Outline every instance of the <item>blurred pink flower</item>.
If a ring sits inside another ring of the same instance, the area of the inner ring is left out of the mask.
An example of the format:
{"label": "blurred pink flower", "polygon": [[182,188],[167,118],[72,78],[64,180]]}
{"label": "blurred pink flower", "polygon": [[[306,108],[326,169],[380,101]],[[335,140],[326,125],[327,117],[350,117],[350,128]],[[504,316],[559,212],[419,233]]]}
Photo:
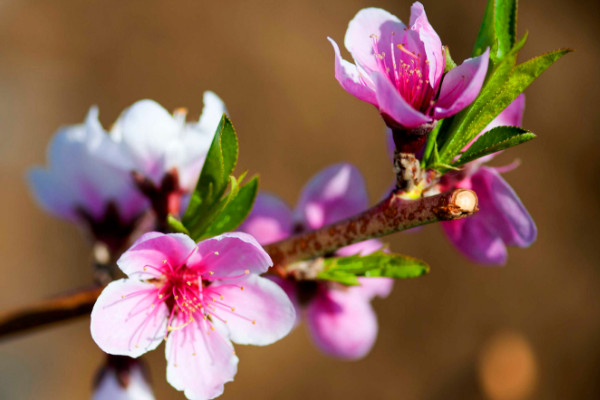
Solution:
{"label": "blurred pink flower", "polygon": [[335,75],[342,87],[352,95],[377,107],[389,128],[413,128],[452,116],[471,104],[480,92],[488,67],[489,50],[478,57],[468,59],[444,75],[446,56],[441,40],[428,21],[422,4],[416,1],[411,8],[410,26],[404,25],[398,18],[384,10],[376,8],[364,8],[350,21],[345,37],[344,44],[353,57],[355,64],[342,59],[337,43],[330,38],[335,54]]}
{"label": "blurred pink flower", "polygon": [[[527,247],[533,243],[537,236],[537,230],[534,222],[514,191],[499,174],[508,168],[498,168],[481,166],[494,157],[497,153],[473,161],[464,166],[462,171],[445,175],[442,179],[440,187],[444,191],[456,187],[474,190],[479,198],[479,212],[468,218],[459,220],[443,222],[442,226],[449,239],[465,256],[478,263],[490,265],[501,265],[506,263],[507,255],[507,246]],[[523,93],[491,122],[480,135],[495,127],[504,125],[515,126],[521,126],[525,104]]]}
{"label": "blurred pink flower", "polygon": [[118,266],[129,277],[109,283],[98,299],[91,314],[91,335],[102,350],[110,354],[137,357],[155,348],[166,338],[167,381],[191,399],[208,399],[220,395],[226,382],[233,380],[238,362],[231,343],[263,345],[271,344],[288,334],[295,321],[295,309],[281,288],[271,281],[258,276],[272,265],[271,259],[254,238],[244,233],[228,233],[197,243],[186,235],[151,232],[139,238],[117,261]]}
{"label": "blurred pink flower", "polygon": [[[296,307],[298,319],[304,309],[309,331],[314,341],[322,351],[330,355],[346,359],[357,359],[366,355],[374,344],[378,330],[376,316],[369,302],[375,296],[385,297],[391,291],[393,280],[386,278],[359,278],[361,286],[349,287],[333,283],[313,281],[297,281],[290,279],[272,278],[284,289]],[[368,205],[368,198],[364,181],[356,167],[343,163],[328,167],[313,177],[303,189],[297,206],[293,213],[283,201],[272,195],[258,194],[253,210],[240,229],[253,235],[263,245],[283,239],[294,232],[318,228],[345,218],[365,210]],[[348,256],[356,254],[368,254],[382,248],[382,243],[377,240],[368,240],[337,250],[335,256]]]}

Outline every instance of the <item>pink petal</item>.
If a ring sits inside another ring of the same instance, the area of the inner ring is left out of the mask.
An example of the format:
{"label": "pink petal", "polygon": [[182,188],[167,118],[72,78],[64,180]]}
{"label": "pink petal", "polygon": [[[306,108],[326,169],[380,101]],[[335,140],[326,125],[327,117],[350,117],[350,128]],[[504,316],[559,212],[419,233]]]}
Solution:
{"label": "pink petal", "polygon": [[394,283],[394,279],[389,278],[371,277],[362,277],[357,279],[360,281],[360,286],[354,286],[349,288],[348,290],[358,294],[369,300],[376,296],[384,298],[388,296],[391,292]]}
{"label": "pink petal", "polygon": [[400,126],[408,128],[416,127],[431,121],[431,118],[425,115],[411,106],[402,96],[385,74],[378,72],[373,72],[370,77],[374,82],[376,89],[376,94],[380,113],[389,120],[391,120]]}
{"label": "pink petal", "polygon": [[482,167],[479,172],[473,175],[473,188],[480,198],[480,207],[485,215],[489,215],[490,227],[494,232],[502,238],[507,245],[523,247],[527,247],[533,243],[537,236],[537,230],[534,222],[515,192],[501,176],[492,168]]}
{"label": "pink petal", "polygon": [[402,32],[405,26],[397,17],[382,9],[376,8],[366,8],[359,11],[349,24],[344,41],[345,46],[352,55],[358,65],[368,73],[379,69],[373,49],[373,36],[374,34],[381,43],[390,43],[394,34],[398,34]]}
{"label": "pink petal", "polygon": [[188,399],[212,399],[222,394],[226,382],[232,381],[237,371],[238,359],[229,340],[222,336],[219,331],[211,331],[206,320],[200,319],[180,330],[171,331],[167,339],[165,352],[167,361],[167,381],[178,390],[183,391]]}
{"label": "pink petal", "polygon": [[429,73],[428,78],[434,88],[437,88],[445,67],[445,57],[443,51],[441,40],[429,22],[426,15],[423,5],[419,2],[415,2],[411,8],[410,29],[418,32],[420,38],[424,45],[426,56],[427,56]]}
{"label": "pink petal", "polygon": [[342,59],[338,45],[333,39],[328,38],[334,48],[335,62],[335,77],[343,88],[349,93],[361,100],[377,106],[377,102],[372,82],[368,76],[362,76],[356,66]]}
{"label": "pink petal", "polygon": [[479,94],[487,73],[489,58],[489,47],[483,54],[477,57],[465,60],[461,65],[454,68],[445,75],[442,82],[439,98],[434,109],[434,119],[442,119],[452,116],[471,104]]}
{"label": "pink petal", "polygon": [[230,333],[230,337],[233,342],[241,344],[266,345],[271,344],[287,335],[294,326],[296,318],[294,307],[285,292],[275,283],[268,279],[253,275],[249,275],[246,279],[241,281],[236,285],[232,285],[227,281],[216,282],[206,288],[210,296],[223,296],[221,302],[227,306],[215,308],[214,314],[227,321],[226,326]]}
{"label": "pink petal", "polygon": [[276,283],[280,287],[281,287],[292,303],[296,314],[296,318],[294,326],[296,326],[300,323],[302,312],[300,303],[298,299],[298,295],[297,282],[289,279],[285,279],[280,277],[276,275],[265,275],[265,279],[266,278]]}
{"label": "pink petal", "polygon": [[210,271],[215,273],[214,277],[229,277],[241,275],[245,276],[246,271],[257,274],[266,272],[273,264],[269,256],[255,239],[250,234],[239,232],[226,233],[203,241],[197,244],[198,249],[188,260],[187,265],[191,268],[197,268],[201,271]]}
{"label": "pink petal", "polygon": [[345,257],[359,254],[363,255],[367,255],[379,250],[383,248],[384,244],[380,241],[376,239],[371,239],[361,242],[357,243],[347,246],[341,248],[336,251],[336,256]]}
{"label": "pink petal", "polygon": [[261,244],[267,244],[281,240],[289,236],[293,229],[292,218],[292,212],[285,202],[273,195],[265,193],[259,193],[256,198],[253,208],[250,214],[244,222],[239,228],[240,231],[245,232],[251,235]]}
{"label": "pink petal", "polygon": [[[117,260],[117,264],[122,271],[129,276],[140,280],[155,277],[159,274],[154,268],[162,268],[165,261],[173,267],[181,266],[185,262],[196,246],[195,242],[189,237],[183,234],[165,234],[157,232],[150,232],[143,235]],[[155,267],[153,268],[144,268],[148,266]]]}
{"label": "pink petal", "polygon": [[359,295],[346,290],[328,290],[319,294],[308,306],[306,316],[309,330],[317,346],[324,352],[335,357],[346,359],[358,359],[364,357],[371,349],[375,341],[378,330],[376,316],[369,302]]}
{"label": "pink petal", "polygon": [[296,211],[296,218],[304,223],[308,229],[315,229],[333,222],[338,221],[365,210],[368,205],[368,197],[364,181],[358,169],[349,163],[339,163],[331,166],[321,171],[310,179],[302,191]]}
{"label": "pink petal", "polygon": [[442,227],[452,244],[464,255],[474,262],[485,265],[502,265],[506,264],[507,254],[506,246],[501,238],[490,232],[487,226],[486,219],[476,214],[468,218],[459,220],[442,222]]}
{"label": "pink petal", "polygon": [[[442,226],[453,244],[464,254],[475,262],[488,265],[502,265],[506,263],[507,256],[506,245],[526,247],[536,240],[537,232],[535,224],[515,193],[497,172],[493,168],[482,167],[467,180],[470,186],[478,194],[480,211],[473,216],[463,220],[444,222]],[[465,183],[461,182],[460,186],[464,187]]]}
{"label": "pink petal", "polygon": [[93,339],[104,352],[115,355],[122,355],[135,358],[157,347],[162,341],[166,332],[169,313],[167,306],[162,302],[156,303],[158,289],[153,284],[140,282],[128,279],[121,279],[110,283],[102,292],[95,304],[91,314],[91,334]]}

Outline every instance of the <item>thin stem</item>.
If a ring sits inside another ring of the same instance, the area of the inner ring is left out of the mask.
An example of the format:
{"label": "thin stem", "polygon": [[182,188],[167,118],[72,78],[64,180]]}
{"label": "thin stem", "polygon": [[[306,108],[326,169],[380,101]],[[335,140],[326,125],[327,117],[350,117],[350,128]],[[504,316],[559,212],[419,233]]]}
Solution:
{"label": "thin stem", "polygon": [[[294,235],[284,240],[265,246],[274,263],[271,272],[284,276],[288,273],[286,266],[292,262],[321,256],[348,245],[373,238],[377,238],[414,227],[438,221],[458,219],[472,214],[477,211],[477,196],[473,191],[461,189],[454,190],[433,196],[420,198],[415,200],[406,200],[396,193],[392,193],[384,200],[370,209],[358,215],[316,230]],[[0,314],[0,338],[12,334],[47,325],[56,322],[68,320],[78,316],[89,314],[102,289],[101,285],[69,293],[63,296],[45,300]]]}

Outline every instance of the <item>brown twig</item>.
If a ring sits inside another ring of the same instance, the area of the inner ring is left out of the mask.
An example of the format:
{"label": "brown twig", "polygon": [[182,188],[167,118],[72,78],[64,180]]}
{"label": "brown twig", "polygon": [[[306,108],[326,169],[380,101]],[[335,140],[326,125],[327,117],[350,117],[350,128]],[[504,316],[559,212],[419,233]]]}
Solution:
{"label": "brown twig", "polygon": [[[456,189],[449,192],[413,200],[402,199],[400,195],[393,193],[380,203],[359,215],[324,227],[314,231],[294,235],[284,240],[265,246],[265,250],[269,253],[274,262],[273,272],[285,276],[287,272],[285,267],[288,263],[320,256],[334,251],[350,244],[399,232],[413,227],[438,221],[458,219],[472,214],[477,211],[477,196],[472,190]],[[25,331],[90,313],[93,306],[102,289],[99,285],[39,302],[0,314],[0,338],[12,334]]]}
{"label": "brown twig", "polygon": [[90,313],[97,298],[104,287],[98,286],[94,286],[70,292],[58,297],[42,300],[14,310],[0,313],[0,338],[14,333],[26,331],[35,328],[58,322],[67,320]]}
{"label": "brown twig", "polygon": [[422,225],[438,221],[458,219],[472,214],[477,211],[477,197],[474,191],[463,189],[456,189],[452,191],[415,200],[404,200],[400,195],[393,193],[380,203],[359,215],[324,227],[320,229],[292,236],[281,241],[265,246],[265,250],[270,254],[275,265],[275,272],[285,277],[286,273],[284,266],[292,262],[328,254],[342,247],[365,240],[384,236]]}

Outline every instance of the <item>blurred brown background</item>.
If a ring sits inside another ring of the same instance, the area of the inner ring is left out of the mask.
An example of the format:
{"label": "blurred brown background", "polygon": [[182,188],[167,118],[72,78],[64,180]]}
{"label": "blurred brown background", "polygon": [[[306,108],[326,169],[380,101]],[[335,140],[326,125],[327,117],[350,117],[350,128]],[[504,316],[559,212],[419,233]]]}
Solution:
{"label": "blurred brown background", "polygon": [[[0,256],[0,308],[4,309],[91,282],[89,247],[76,228],[40,212],[31,198],[23,176],[29,166],[45,163],[45,147],[59,125],[81,122],[91,104],[100,106],[102,123],[109,127],[124,107],[141,98],[153,98],[169,109],[185,105],[194,119],[201,112],[203,90],[212,89],[224,99],[241,137],[241,168],[261,173],[262,188],[276,192],[292,204],[305,181],[325,165],[344,160],[353,162],[365,173],[373,202],[393,179],[384,144],[383,125],[374,109],[343,92],[333,77],[333,52],[325,37],[329,35],[342,44],[347,23],[362,6],[380,6],[408,21],[410,1],[248,1],[244,2],[166,1],[0,0]],[[599,6],[597,1],[521,1],[519,33],[531,32],[522,59],[559,47],[573,47],[578,50],[557,63],[528,90],[525,126],[540,135],[537,140],[501,155],[498,164],[522,157],[523,165],[506,176],[538,223],[539,239],[529,250],[512,249],[506,268],[486,268],[470,264],[451,248],[436,225],[422,233],[398,235],[390,239],[393,249],[429,260],[433,271],[425,278],[397,283],[391,298],[376,301],[381,330],[374,351],[361,362],[342,362],[324,357],[311,344],[303,326],[278,344],[265,348],[237,346],[241,361],[235,382],[227,384],[223,399],[596,399],[600,398],[600,327],[598,251],[599,200],[598,125]],[[88,334],[89,319],[82,320],[0,343],[0,399],[88,399],[91,379],[103,356]],[[457,61],[469,55],[484,9],[484,0],[424,1],[431,22]],[[150,355],[157,399],[184,398],[166,384],[162,347]]]}

